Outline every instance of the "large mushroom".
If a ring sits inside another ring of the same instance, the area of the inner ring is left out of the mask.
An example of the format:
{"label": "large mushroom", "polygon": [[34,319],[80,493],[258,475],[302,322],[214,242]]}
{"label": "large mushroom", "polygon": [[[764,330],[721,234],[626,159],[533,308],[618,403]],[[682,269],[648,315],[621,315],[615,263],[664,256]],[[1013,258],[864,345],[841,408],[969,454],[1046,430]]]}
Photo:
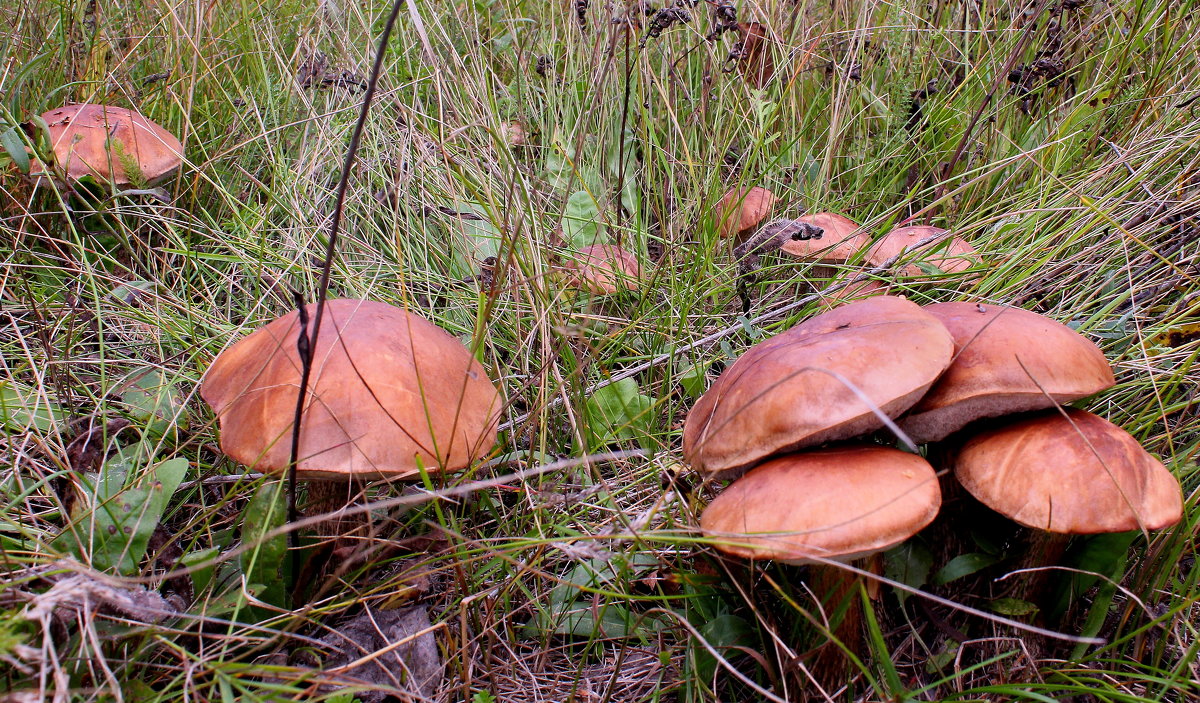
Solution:
{"label": "large mushroom", "polygon": [[[701,529],[718,550],[745,558],[770,559],[795,564],[812,564],[810,585],[831,619],[830,635],[854,653],[862,650],[861,603],[858,594],[860,579],[826,562],[862,559],[904,541],[934,520],[941,503],[940,483],[932,467],[921,457],[891,448],[869,445],[850,445],[779,456],[751,469],[715,498],[701,515]],[[818,680],[828,684],[843,679],[847,661],[839,648],[828,643],[818,648],[811,667]]]}
{"label": "large mushroom", "polygon": [[1095,344],[1067,326],[1049,318],[1020,308],[960,302],[927,305],[924,310],[945,325],[955,342],[955,360],[931,389],[901,421],[901,427],[917,442],[938,441],[978,419],[1047,408],[1083,398],[1113,386],[1116,380],[1104,355]]}
{"label": "large mushroom", "polygon": [[950,363],[954,343],[941,323],[912,302],[892,296],[877,296],[817,315],[750,349],[715,381],[690,411],[683,430],[684,457],[694,468],[711,473],[735,472],[761,462],[769,456],[871,432],[886,426],[876,412],[895,418],[919,400]]}
{"label": "large mushroom", "polygon": [[953,459],[955,475],[965,488],[985,505],[1025,526],[1061,534],[1082,534],[1162,529],[1181,520],[1183,503],[1179,482],[1163,464],[1145,451],[1131,435],[1109,421],[1079,409],[1057,409],[1029,417],[1018,418],[982,432],[967,440]]}
{"label": "large mushroom", "polygon": [[700,517],[704,535],[718,539],[717,548],[744,558],[781,560],[792,564],[819,563],[823,560],[846,561],[864,557],[900,543],[931,522],[940,508],[940,489],[934,469],[919,456],[883,446],[859,445],[822,449],[776,457],[752,469],[716,497]]}
{"label": "large mushroom", "polygon": [[76,104],[51,110],[41,115],[49,129],[50,145],[53,151],[54,170],[50,173],[43,168],[33,175],[52,178],[60,173],[73,183],[90,176],[98,181],[124,187],[157,184],[174,174],[182,164],[183,148],[179,140],[164,128],[135,111],[125,108],[93,104]]}
{"label": "large mushroom", "polygon": [[[336,299],[327,301],[316,348],[299,441],[298,477],[349,480],[416,477],[422,470],[431,473],[461,469],[485,455],[495,442],[501,405],[498,393],[482,366],[456,338],[421,317],[394,306],[367,300]],[[211,365],[201,384],[200,393],[215,412],[220,423],[222,451],[236,461],[264,471],[283,472],[289,465],[293,419],[302,369],[296,343],[299,331],[298,313],[293,310],[228,347]]]}

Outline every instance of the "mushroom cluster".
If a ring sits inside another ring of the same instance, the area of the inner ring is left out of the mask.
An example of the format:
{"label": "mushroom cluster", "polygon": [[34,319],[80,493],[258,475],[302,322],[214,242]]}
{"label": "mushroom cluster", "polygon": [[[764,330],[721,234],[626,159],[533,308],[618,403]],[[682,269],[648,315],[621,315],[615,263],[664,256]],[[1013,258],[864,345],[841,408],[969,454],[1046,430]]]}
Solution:
{"label": "mushroom cluster", "polygon": [[930,226],[903,226],[895,228],[877,238],[852,219],[840,213],[828,212],[807,213],[792,219],[776,219],[754,231],[770,213],[778,199],[769,190],[758,186],[748,189],[734,188],[724,194],[715,208],[717,233],[722,238],[737,236],[744,240],[734,251],[744,274],[758,266],[758,256],[777,249],[799,260],[814,262],[815,279],[835,279],[827,296],[830,304],[887,293],[890,285],[879,279],[838,280],[837,265],[858,264],[879,268],[895,265],[894,274],[919,281],[937,273],[960,274],[969,271],[980,263],[977,251],[969,242],[948,230]]}
{"label": "mushroom cluster", "polygon": [[[944,303],[920,307],[900,297],[876,296],[819,314],[750,349],[715,381],[692,409],[684,426],[683,455],[698,470],[716,476],[746,474],[713,500],[701,517],[701,528],[721,549],[736,555],[798,562],[856,558],[895,545],[931,522],[941,499],[933,466],[915,454],[863,442],[862,436],[897,424],[919,443],[951,438],[950,463],[963,486],[985,505],[1027,526],[1058,533],[1082,534],[1167,527],[1182,518],[1182,494],[1176,477],[1123,430],[1096,415],[1060,406],[1110,388],[1116,381],[1102,352],[1086,338],[1061,323],[1018,308],[968,303]],[[815,450],[818,445],[857,438],[857,444]]]}

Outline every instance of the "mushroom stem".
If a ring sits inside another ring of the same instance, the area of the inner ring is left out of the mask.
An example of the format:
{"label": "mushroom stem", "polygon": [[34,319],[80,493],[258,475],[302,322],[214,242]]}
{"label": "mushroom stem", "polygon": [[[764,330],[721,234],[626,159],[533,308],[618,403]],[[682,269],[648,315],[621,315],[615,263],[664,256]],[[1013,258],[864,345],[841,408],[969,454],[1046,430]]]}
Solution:
{"label": "mushroom stem", "polygon": [[851,662],[846,650],[861,658],[865,643],[862,631],[863,615],[859,587],[862,582],[861,577],[837,567],[824,565],[813,565],[811,569],[811,587],[828,619],[831,641],[826,642],[814,649],[810,670],[819,685],[827,690],[838,688],[845,680]]}

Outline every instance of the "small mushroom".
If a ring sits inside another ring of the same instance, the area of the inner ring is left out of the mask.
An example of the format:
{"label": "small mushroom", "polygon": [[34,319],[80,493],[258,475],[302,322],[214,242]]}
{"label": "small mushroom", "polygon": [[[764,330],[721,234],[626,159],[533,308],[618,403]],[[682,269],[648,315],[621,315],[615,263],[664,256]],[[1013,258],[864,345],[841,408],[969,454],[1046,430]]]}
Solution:
{"label": "small mushroom", "polygon": [[1087,338],[1055,320],[1018,308],[962,302],[927,305],[924,310],[939,320],[949,331],[955,342],[955,360],[931,389],[901,420],[901,427],[917,442],[939,441],[978,419],[1047,408],[1098,393],[1116,384],[1113,373],[1102,351]]}
{"label": "small mushroom", "polygon": [[776,201],[772,192],[762,187],[755,186],[747,190],[739,188],[732,189],[723,195],[719,201],[715,210],[719,236],[725,238],[752,230],[768,216]]}
{"label": "small mushroom", "polygon": [[820,212],[804,215],[796,219],[823,229],[823,236],[819,239],[793,240],[783,243],[781,250],[799,259],[834,264],[842,264],[851,260],[869,245],[871,241],[869,234],[857,223],[841,214],[829,212]]}
{"label": "small mushroom", "polygon": [[919,400],[951,362],[953,340],[942,324],[915,304],[898,297],[878,296],[821,313],[747,350],[735,363],[728,367],[691,409],[683,430],[683,454],[694,468],[709,473],[735,472],[754,465],[771,456],[840,439],[847,439],[885,427],[875,411],[895,418]]}
{"label": "small mushroom", "polygon": [[1083,534],[1162,529],[1180,521],[1183,507],[1180,483],[1163,464],[1148,453],[1124,430],[1103,418],[1081,410],[1066,408],[1015,419],[977,434],[965,442],[953,458],[954,471],[961,484],[982,503],[1025,526],[1060,534]]}
{"label": "small mushroom", "polygon": [[177,138],[158,124],[130,109],[93,104],[76,104],[49,111],[41,115],[48,125],[55,170],[53,174],[43,171],[35,175],[51,177],[60,172],[73,182],[89,176],[100,181],[122,187],[157,184],[174,174],[182,164],[183,146]]}
{"label": "small mushroom", "polygon": [[615,245],[602,244],[583,247],[565,267],[572,283],[578,287],[599,295],[610,295],[622,290],[636,290],[641,284],[641,270],[635,255]]}
{"label": "small mushroom", "polygon": [[946,273],[958,273],[969,269],[979,263],[977,252],[967,241],[942,228],[927,226],[908,226],[894,229],[873,244],[866,254],[867,263],[875,268],[898,256],[902,256],[901,274],[914,277],[929,275],[920,267],[919,262],[931,265]]}

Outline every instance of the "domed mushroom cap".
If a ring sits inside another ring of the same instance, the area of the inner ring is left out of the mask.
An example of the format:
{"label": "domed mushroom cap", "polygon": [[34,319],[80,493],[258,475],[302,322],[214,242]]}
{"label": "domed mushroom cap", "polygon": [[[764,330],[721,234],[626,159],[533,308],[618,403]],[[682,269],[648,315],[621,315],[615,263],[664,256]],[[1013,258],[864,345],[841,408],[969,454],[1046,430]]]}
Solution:
{"label": "domed mushroom cap", "polygon": [[701,515],[701,527],[705,536],[723,540],[716,548],[741,557],[804,563],[815,557],[848,561],[886,549],[907,539],[932,521],[941,506],[940,484],[932,467],[921,457],[897,450],[878,446],[856,446],[825,449],[778,457],[752,469],[717,496]]}
{"label": "domed mushroom cap", "polygon": [[566,266],[574,285],[600,295],[612,294],[622,289],[633,290],[638,289],[640,282],[640,267],[634,255],[617,246],[604,244],[583,247]]}
{"label": "domed mushroom cap", "polygon": [[756,186],[746,190],[735,188],[724,194],[718,203],[716,210],[719,236],[725,238],[754,228],[768,216],[776,200],[772,192],[764,188]]}
{"label": "domed mushroom cap", "polygon": [[824,232],[820,239],[800,240],[786,240],[781,248],[785,252],[800,259],[810,259],[827,263],[846,263],[870,244],[871,238],[858,223],[840,214],[827,212],[804,215],[796,219],[822,228]]}
{"label": "domed mushroom cap", "polygon": [[[908,226],[894,229],[873,244],[867,253],[867,262],[874,267],[882,266],[886,261],[903,254],[901,274],[914,277],[926,275],[917,262],[921,262],[934,266],[946,273],[956,273],[964,271],[979,263],[977,252],[969,243],[944,229],[930,226]],[[921,241],[937,236],[937,240],[921,245]]]}
{"label": "domed mushroom cap", "polygon": [[1169,470],[1142,448],[1133,437],[1109,421],[1085,411],[1066,408],[1066,418],[1056,410],[1014,421],[981,433],[966,442],[954,459],[954,470],[961,484],[982,503],[1026,526],[1058,533],[1081,534],[1164,528],[1180,521],[1182,514],[1181,486]]}
{"label": "domed mushroom cap", "polygon": [[1057,321],[1020,308],[960,302],[927,305],[924,310],[941,321],[953,337],[956,351],[954,360],[943,376],[899,423],[915,442],[939,441],[977,419],[1048,408],[1094,394],[1115,385],[1114,375],[1103,353],[1091,341]]}
{"label": "domed mushroom cap", "polygon": [[134,111],[124,108],[92,104],[80,104],[62,107],[40,115],[47,122],[56,165],[69,179],[76,181],[86,176],[121,186],[158,183],[176,172],[182,163],[183,147],[177,138],[159,125]]}
{"label": "domed mushroom cap", "polygon": [[[898,297],[878,296],[825,312],[749,349],[714,382],[712,386],[696,403],[686,419],[683,436],[684,458],[696,469],[709,472],[727,472],[750,466],[772,455],[874,431],[885,426],[870,408],[872,404],[888,416],[896,417],[918,400],[949,364],[954,347],[949,334],[938,321],[915,304]],[[849,384],[858,388],[871,405],[859,398]]]}
{"label": "domed mushroom cap", "polygon": [[[418,474],[418,461],[430,472],[460,469],[486,454],[495,442],[501,405],[499,395],[480,364],[456,338],[421,317],[396,307],[373,301],[340,299],[327,301],[316,349],[300,440],[298,473],[309,478],[405,478]],[[293,419],[302,369],[297,350],[298,318],[295,310],[248,335],[224,351],[211,365],[199,389],[203,398],[214,410],[220,423],[222,451],[240,463],[266,471],[282,471],[288,466]],[[310,321],[316,305],[308,305]]]}

